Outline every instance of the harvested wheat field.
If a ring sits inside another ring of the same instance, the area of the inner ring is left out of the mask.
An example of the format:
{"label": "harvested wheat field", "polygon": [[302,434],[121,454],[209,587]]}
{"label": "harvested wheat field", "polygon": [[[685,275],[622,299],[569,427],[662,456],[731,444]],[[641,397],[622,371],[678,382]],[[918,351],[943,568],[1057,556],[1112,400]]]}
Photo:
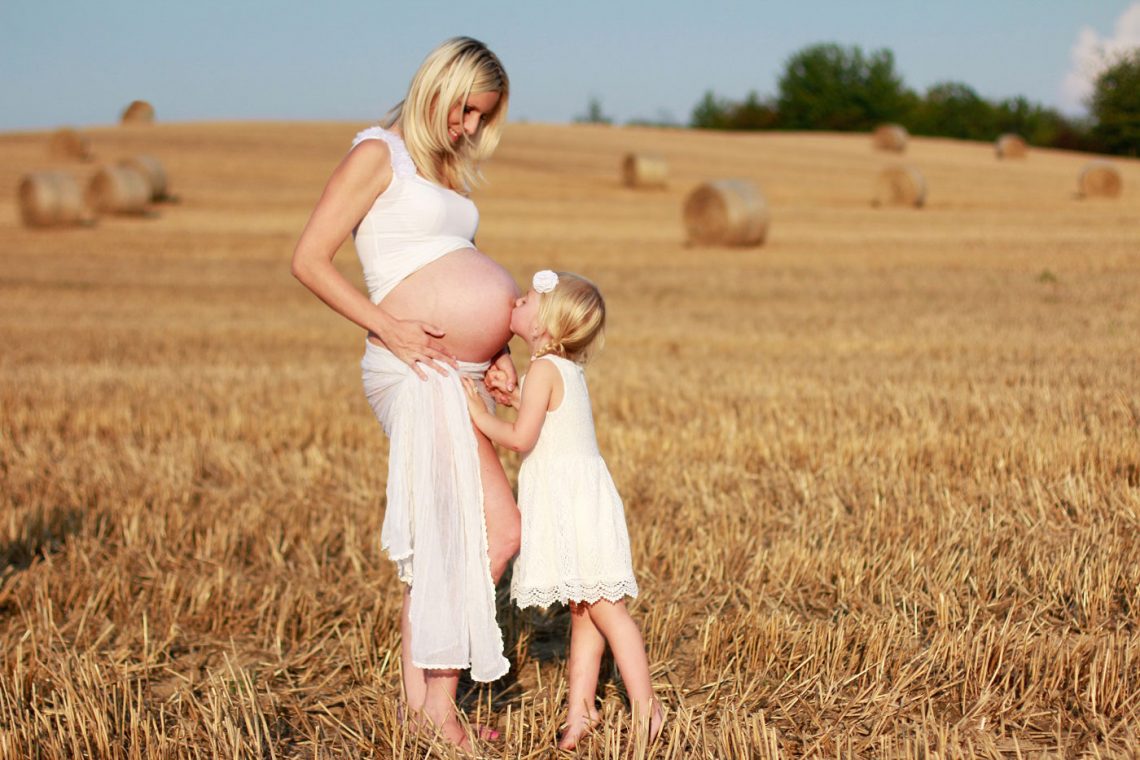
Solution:
{"label": "harvested wheat field", "polygon": [[[629,730],[621,682],[607,663],[599,692],[605,720],[578,752],[588,758],[944,757],[1125,757],[1140,744],[1140,234],[1140,161],[1116,160],[1125,182],[1121,198],[1077,200],[1073,180],[1089,156],[1035,149],[1032,162],[994,162],[991,144],[912,138],[906,155],[929,185],[924,209],[871,207],[875,179],[886,163],[862,135],[746,134],[512,124],[476,195],[483,218],[477,242],[525,283],[536,268],[574,269],[598,281],[609,302],[608,345],[589,370],[600,444],[624,498],[642,596],[633,604],[669,723],[648,754]],[[388,445],[359,388],[363,336],[290,278],[291,249],[327,176],[361,125],[263,123],[88,130],[100,157],[152,154],[175,180],[182,202],[149,217],[103,217],[96,227],[33,231],[19,226],[18,178],[42,164],[44,134],[0,134],[0,756],[12,758],[327,758],[448,756],[440,745],[410,735],[398,724],[398,580],[379,547]],[[512,672],[490,688],[460,684],[470,720],[498,725],[505,737],[477,746],[483,757],[550,757],[563,707],[568,614],[513,611],[501,586],[500,611]],[[722,177],[748,178],[764,192],[772,222],[763,247],[688,247],[680,208],[698,183]],[[650,194],[625,188],[613,169],[630,149],[654,151],[669,161],[669,188]],[[337,261],[359,283],[359,267],[348,244]]]}

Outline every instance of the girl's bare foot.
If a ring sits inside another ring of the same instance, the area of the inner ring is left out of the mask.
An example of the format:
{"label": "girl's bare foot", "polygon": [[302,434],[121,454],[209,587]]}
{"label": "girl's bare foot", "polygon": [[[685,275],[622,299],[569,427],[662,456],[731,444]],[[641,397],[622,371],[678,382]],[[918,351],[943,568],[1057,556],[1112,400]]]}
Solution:
{"label": "girl's bare foot", "polygon": [[646,736],[649,744],[653,743],[661,733],[665,720],[665,716],[663,707],[658,699],[652,698],[650,709],[647,713],[639,709],[639,705],[635,704],[632,719],[635,725],[635,730],[643,736]]}
{"label": "girl's bare foot", "polygon": [[649,743],[654,742],[660,734],[664,725],[665,717],[664,711],[660,701],[655,698],[652,702],[652,707],[649,722]]}
{"label": "girl's bare foot", "polygon": [[592,709],[588,713],[576,711],[568,715],[564,731],[558,743],[558,749],[569,750],[575,749],[581,737],[591,731],[599,721],[600,717],[599,713]]}

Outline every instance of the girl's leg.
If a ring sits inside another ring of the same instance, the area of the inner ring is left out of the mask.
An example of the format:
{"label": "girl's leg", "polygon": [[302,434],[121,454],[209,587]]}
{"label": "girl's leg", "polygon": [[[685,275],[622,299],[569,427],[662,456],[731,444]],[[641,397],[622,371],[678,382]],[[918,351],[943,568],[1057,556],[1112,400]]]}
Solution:
{"label": "girl's leg", "polygon": [[568,712],[566,722],[567,727],[559,742],[559,747],[563,749],[574,749],[582,734],[600,717],[594,704],[601,661],[606,643],[604,638],[591,619],[587,605],[571,604],[571,635],[569,661],[567,666],[569,687],[568,692]]}
{"label": "girl's leg", "polygon": [[497,583],[511,560],[517,554],[520,543],[520,514],[509,483],[493,445],[484,435],[476,431],[484,500],[484,513],[487,530],[489,555],[492,579]]}
{"label": "girl's leg", "polygon": [[609,644],[623,680],[632,705],[635,722],[647,721],[650,741],[654,740],[660,731],[664,716],[659,702],[654,698],[644,643],[639,628],[630,615],[624,601],[612,602],[602,600],[588,607],[590,618]]}

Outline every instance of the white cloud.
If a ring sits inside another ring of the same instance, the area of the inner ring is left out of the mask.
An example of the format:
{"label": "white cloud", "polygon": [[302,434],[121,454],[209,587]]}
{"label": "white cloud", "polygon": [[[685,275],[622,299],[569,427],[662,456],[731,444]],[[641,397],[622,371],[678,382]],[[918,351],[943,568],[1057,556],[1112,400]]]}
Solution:
{"label": "white cloud", "polygon": [[1082,110],[1092,92],[1096,78],[1105,68],[1124,54],[1140,46],[1140,1],[1131,4],[1116,21],[1112,37],[1101,38],[1095,30],[1087,26],[1081,29],[1070,52],[1070,68],[1061,85],[1061,106],[1070,111]]}

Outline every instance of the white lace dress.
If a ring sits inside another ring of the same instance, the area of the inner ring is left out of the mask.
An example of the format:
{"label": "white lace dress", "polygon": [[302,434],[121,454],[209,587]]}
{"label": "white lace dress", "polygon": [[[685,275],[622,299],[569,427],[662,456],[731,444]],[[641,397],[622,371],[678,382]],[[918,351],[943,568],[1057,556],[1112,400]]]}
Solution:
{"label": "white lace dress", "polygon": [[564,398],[556,410],[548,412],[535,448],[523,460],[519,475],[518,501],[522,519],[521,549],[513,567],[511,595],[519,607],[548,607],[553,603],[617,601],[626,596],[637,597],[638,589],[633,573],[629,541],[622,502],[597,445],[590,402],[583,369],[576,363],[550,354],[535,361],[549,361],[559,369],[564,385]]}

